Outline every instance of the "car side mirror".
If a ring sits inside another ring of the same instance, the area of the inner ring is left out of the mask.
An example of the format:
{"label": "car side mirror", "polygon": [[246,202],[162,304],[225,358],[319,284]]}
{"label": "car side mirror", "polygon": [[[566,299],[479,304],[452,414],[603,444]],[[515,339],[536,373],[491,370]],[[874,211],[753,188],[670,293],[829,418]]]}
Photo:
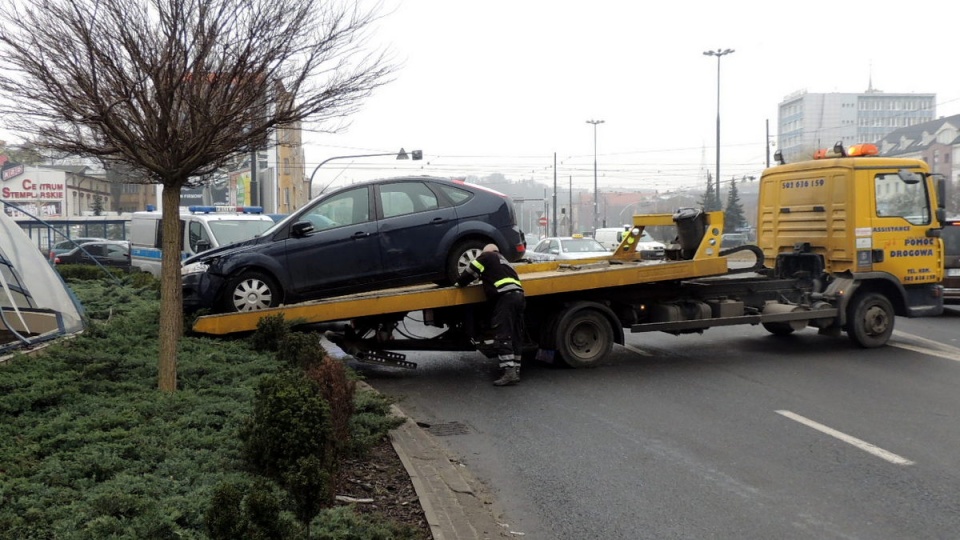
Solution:
{"label": "car side mirror", "polygon": [[197,253],[209,250],[212,246],[211,242],[205,239],[203,240],[199,240],[196,244],[196,249]]}
{"label": "car side mirror", "polygon": [[308,235],[314,231],[314,225],[309,221],[300,221],[295,223],[291,227],[291,236],[298,237],[304,237]]}

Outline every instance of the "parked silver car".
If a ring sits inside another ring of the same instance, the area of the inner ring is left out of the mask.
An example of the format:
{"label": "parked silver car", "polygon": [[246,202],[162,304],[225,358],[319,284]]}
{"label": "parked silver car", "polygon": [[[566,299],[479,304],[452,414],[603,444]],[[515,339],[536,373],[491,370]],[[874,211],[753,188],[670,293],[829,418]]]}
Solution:
{"label": "parked silver car", "polygon": [[548,237],[543,239],[532,249],[527,251],[525,259],[534,262],[561,260],[572,260],[612,256],[612,252],[595,239],[584,237]]}

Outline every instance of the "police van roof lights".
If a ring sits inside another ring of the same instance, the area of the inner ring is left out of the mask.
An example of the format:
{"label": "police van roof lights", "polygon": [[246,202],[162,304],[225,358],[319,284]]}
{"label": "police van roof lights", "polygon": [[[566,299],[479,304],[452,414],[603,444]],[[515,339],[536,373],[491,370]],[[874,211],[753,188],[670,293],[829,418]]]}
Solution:
{"label": "police van roof lights", "polygon": [[194,214],[201,213],[207,214],[212,213],[232,213],[255,214],[259,214],[263,213],[263,207],[259,206],[237,206],[217,205],[215,206],[192,206],[188,207],[189,211]]}

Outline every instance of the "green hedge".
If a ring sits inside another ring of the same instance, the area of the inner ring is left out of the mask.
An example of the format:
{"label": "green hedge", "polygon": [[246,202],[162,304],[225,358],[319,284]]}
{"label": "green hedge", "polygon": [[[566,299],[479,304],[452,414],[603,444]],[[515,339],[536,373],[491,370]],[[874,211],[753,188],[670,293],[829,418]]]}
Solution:
{"label": "green hedge", "polygon": [[[87,331],[69,341],[46,348],[43,355],[18,355],[0,367],[0,538],[35,539],[90,539],[117,538],[184,539],[207,538],[205,513],[223,486],[247,486],[265,482],[246,468],[239,432],[253,411],[254,396],[260,382],[291,370],[289,364],[278,360],[274,351],[254,349],[249,340],[223,340],[193,336],[183,337],[178,362],[178,391],[169,395],[157,391],[158,325],[158,294],[154,281],[126,275],[120,283],[103,279],[81,280],[70,278],[69,285],[80,298],[90,319]],[[292,503],[287,496],[279,496],[276,519],[283,538],[306,538],[304,529],[291,515]],[[383,436],[393,419],[360,422],[356,438]],[[389,406],[382,397],[358,394],[360,404],[371,400],[385,411]],[[363,404],[357,408],[366,412],[372,408]],[[277,493],[276,485],[263,492]],[[316,535],[325,529],[314,525]]]}

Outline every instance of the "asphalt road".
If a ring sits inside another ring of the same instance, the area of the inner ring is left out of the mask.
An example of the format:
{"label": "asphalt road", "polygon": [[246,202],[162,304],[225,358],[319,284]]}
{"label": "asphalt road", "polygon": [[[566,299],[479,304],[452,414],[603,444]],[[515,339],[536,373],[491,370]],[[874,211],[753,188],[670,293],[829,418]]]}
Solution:
{"label": "asphalt road", "polygon": [[957,343],[960,312],[952,310],[940,318],[899,319],[892,346],[871,350],[858,349],[845,337],[819,337],[812,328],[781,339],[752,326],[711,329],[702,335],[628,334],[628,347],[618,347],[610,361],[595,369],[576,370],[534,363],[524,366],[519,387],[493,388],[496,364],[477,353],[414,353],[407,356],[420,367],[411,371],[356,364],[373,387],[398,399],[402,409],[440,438],[495,495],[510,520],[509,529],[530,540],[587,539],[749,538],[940,539],[960,536],[960,351]]}

